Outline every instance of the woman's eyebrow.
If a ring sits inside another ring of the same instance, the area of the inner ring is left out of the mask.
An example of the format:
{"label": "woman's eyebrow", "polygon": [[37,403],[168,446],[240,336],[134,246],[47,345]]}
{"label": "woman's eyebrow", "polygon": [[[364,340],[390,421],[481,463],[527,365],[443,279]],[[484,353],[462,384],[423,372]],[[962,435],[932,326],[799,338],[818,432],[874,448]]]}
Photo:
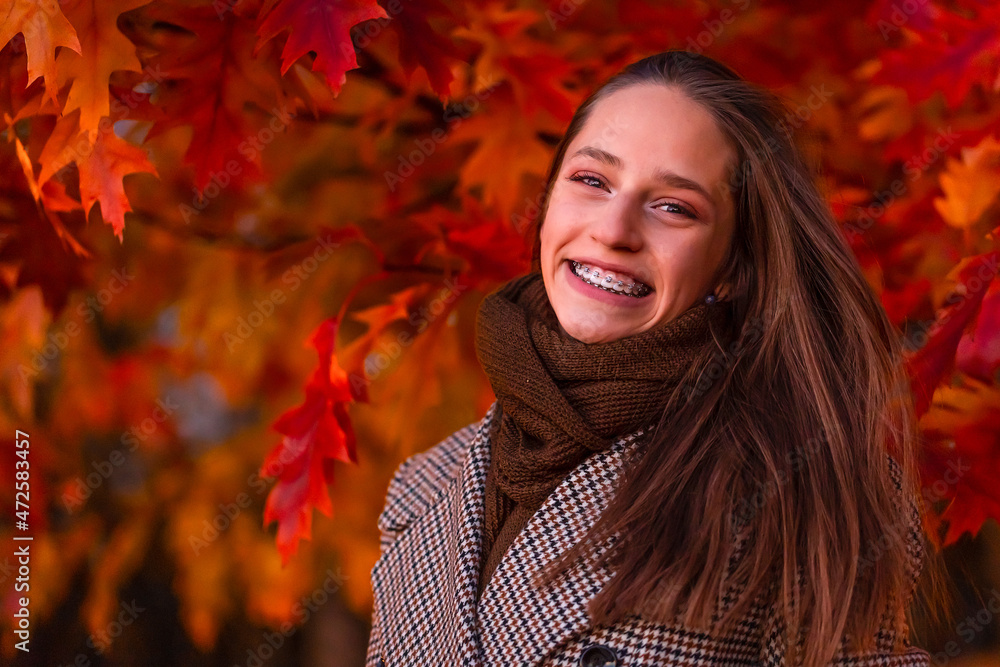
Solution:
{"label": "woman's eyebrow", "polygon": [[[701,195],[710,202],[715,202],[706,189],[696,181],[666,169],[659,169],[654,174],[655,179],[669,186],[693,191]],[[584,146],[572,154],[570,158],[582,155],[590,157],[610,166],[620,169],[624,168],[624,162],[621,158],[601,149],[590,146]]]}

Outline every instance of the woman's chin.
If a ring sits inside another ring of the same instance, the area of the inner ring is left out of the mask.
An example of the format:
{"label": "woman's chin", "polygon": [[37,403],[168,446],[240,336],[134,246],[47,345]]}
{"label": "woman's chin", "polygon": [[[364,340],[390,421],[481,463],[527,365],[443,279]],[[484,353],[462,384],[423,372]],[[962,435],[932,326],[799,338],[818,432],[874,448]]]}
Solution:
{"label": "woman's chin", "polygon": [[610,342],[634,333],[622,327],[620,322],[615,326],[602,326],[595,322],[586,320],[580,321],[572,319],[566,322],[559,321],[563,333],[581,342],[590,344]]}

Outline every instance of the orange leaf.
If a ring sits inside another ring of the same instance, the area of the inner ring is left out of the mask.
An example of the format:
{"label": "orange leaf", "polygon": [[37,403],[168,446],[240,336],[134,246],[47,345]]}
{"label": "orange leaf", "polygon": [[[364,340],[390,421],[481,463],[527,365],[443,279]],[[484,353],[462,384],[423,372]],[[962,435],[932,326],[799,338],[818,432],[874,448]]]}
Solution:
{"label": "orange leaf", "polygon": [[572,63],[548,43],[529,36],[528,29],[542,20],[543,16],[535,10],[522,8],[510,10],[494,3],[481,12],[473,10],[472,27],[455,29],[454,34],[483,45],[473,70],[477,85],[493,87],[507,81],[514,92],[521,113],[532,117],[539,109],[545,109],[561,122],[568,121],[578,100],[562,83],[573,71]]}
{"label": "orange leaf", "polygon": [[89,214],[94,203],[100,200],[102,216],[106,223],[111,225],[119,241],[123,241],[124,217],[125,213],[132,210],[124,191],[123,177],[128,173],[147,172],[158,175],[155,168],[149,160],[144,150],[121,139],[113,132],[99,133],[93,152],[79,165],[80,173],[80,191],[85,213]]}
{"label": "orange leaf", "polygon": [[15,136],[14,139],[16,154],[21,165],[29,186],[29,190],[36,201],[41,201],[42,195],[41,189],[34,175],[34,169],[30,157],[19,138]]}
{"label": "orange leaf", "polygon": [[90,257],[90,253],[66,228],[55,212],[77,210],[82,206],[66,194],[64,184],[54,181],[48,181],[45,185],[50,186],[43,191],[34,175],[34,167],[29,156],[20,139],[14,137],[16,151],[31,192],[39,207],[40,214],[44,214],[52,224],[57,234],[74,253],[82,257]]}
{"label": "orange leaf", "polygon": [[4,17],[0,30],[0,47],[7,44],[19,31],[23,35],[27,53],[28,85],[40,77],[44,77],[45,97],[55,103],[58,93],[55,49],[61,45],[78,53],[82,52],[77,33],[62,12],[58,2],[39,2],[35,0],[0,0],[0,16]]}
{"label": "orange leaf", "polygon": [[[504,216],[518,214],[522,211],[522,176],[529,175],[541,181],[551,158],[551,150],[538,139],[536,128],[529,124],[504,85],[490,96],[490,113],[478,114],[462,122],[450,136],[457,141],[476,139],[478,144],[460,170],[460,185],[468,190],[480,184],[483,189],[483,203],[487,206],[496,206]],[[496,165],[504,165],[501,170]]]}
{"label": "orange leaf", "polygon": [[102,117],[110,114],[109,80],[112,72],[120,70],[142,71],[141,64],[136,55],[136,46],[120,32],[117,25],[118,15],[146,4],[150,0],[119,0],[113,3],[90,0],[68,0],[62,3],[70,22],[75,26],[82,40],[82,48],[78,54],[67,50],[62,50],[57,58],[59,88],[70,82],[71,86],[63,113],[68,115],[72,110],[81,109],[80,126],[83,130],[92,134],[97,132]]}
{"label": "orange leaf", "polygon": [[97,133],[95,142],[91,148],[87,148],[88,137],[84,131],[77,131],[77,113],[59,119],[42,152],[40,159],[43,165],[38,181],[44,183],[69,162],[76,162],[79,168],[80,192],[84,212],[88,217],[94,203],[100,200],[102,216],[107,223],[111,225],[119,241],[123,241],[124,213],[132,210],[124,191],[123,178],[126,174],[143,171],[159,175],[143,150],[120,139],[113,131]]}
{"label": "orange leaf", "polygon": [[934,206],[948,224],[958,228],[968,228],[976,224],[991,205],[1000,193],[1000,143],[993,135],[988,135],[975,147],[963,147],[961,151],[961,160],[948,159],[946,168],[939,176],[942,190],[946,196],[934,199]]}
{"label": "orange leaf", "polygon": [[388,325],[397,320],[407,319],[411,305],[417,302],[419,298],[429,291],[427,284],[420,284],[392,294],[389,303],[370,307],[365,309],[351,312],[351,319],[359,321],[368,325],[368,330],[360,337],[351,343],[351,347],[363,350],[362,358],[374,343],[376,338],[384,331]]}

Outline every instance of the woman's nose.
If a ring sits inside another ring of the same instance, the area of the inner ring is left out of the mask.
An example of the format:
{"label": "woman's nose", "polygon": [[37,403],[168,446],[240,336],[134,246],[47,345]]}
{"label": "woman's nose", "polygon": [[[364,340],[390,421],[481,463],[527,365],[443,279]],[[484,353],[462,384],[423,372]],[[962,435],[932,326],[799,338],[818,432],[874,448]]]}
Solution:
{"label": "woman's nose", "polygon": [[623,198],[608,205],[597,212],[589,227],[591,238],[611,248],[617,248],[635,251],[641,247],[642,243],[641,229],[638,218],[639,214],[636,205]]}

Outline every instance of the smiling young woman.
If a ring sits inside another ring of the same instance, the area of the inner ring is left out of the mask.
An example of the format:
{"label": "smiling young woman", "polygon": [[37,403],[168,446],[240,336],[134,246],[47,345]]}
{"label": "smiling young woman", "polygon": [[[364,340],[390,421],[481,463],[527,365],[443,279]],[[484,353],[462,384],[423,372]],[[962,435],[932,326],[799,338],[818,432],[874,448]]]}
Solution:
{"label": "smiling young woman", "polygon": [[[721,263],[729,249],[734,227],[734,206],[728,185],[737,161],[736,153],[706,109],[686,96],[679,88],[649,83],[627,87],[605,96],[566,148],[566,157],[549,191],[545,221],[541,228],[541,270],[548,298],[565,332],[583,342],[611,341],[643,331],[674,318],[712,290]],[[599,291],[592,284],[609,288]]]}
{"label": "smiling young woman", "polygon": [[545,202],[535,228],[532,270],[485,297],[477,317],[476,352],[498,398],[484,418],[402,464],[390,484],[381,517],[382,553],[372,572],[375,604],[367,664],[530,665],[930,665],[929,654],[909,645],[909,607],[925,557],[915,458],[917,438],[899,340],[792,140],[780,128],[785,109],[776,97],[708,57],[671,50],[637,61],[607,81],[579,107],[558,147],[547,178]]}

